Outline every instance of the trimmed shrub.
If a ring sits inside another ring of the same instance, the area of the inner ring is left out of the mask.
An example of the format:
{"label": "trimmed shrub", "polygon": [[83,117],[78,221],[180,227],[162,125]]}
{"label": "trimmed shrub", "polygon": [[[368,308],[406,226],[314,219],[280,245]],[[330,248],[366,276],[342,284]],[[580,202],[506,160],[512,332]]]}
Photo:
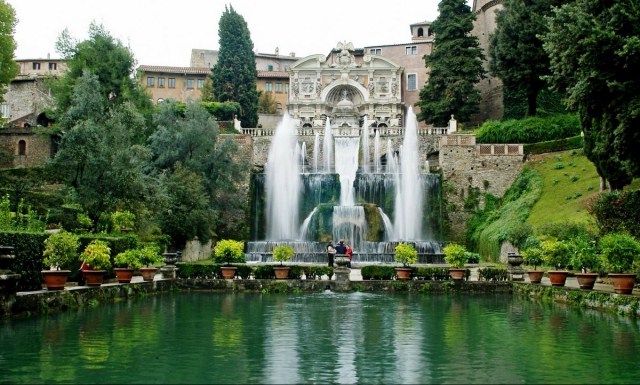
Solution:
{"label": "trimmed shrub", "polygon": [[506,281],[508,278],[508,273],[507,269],[501,268],[497,268],[487,267],[478,269],[478,276],[479,281]]}
{"label": "trimmed shrub", "polygon": [[[12,269],[13,272],[21,275],[18,284],[18,291],[40,290],[42,287],[42,278],[44,242],[49,236],[49,234],[5,231],[0,233],[0,245],[9,246],[14,247],[14,253],[15,257]],[[73,270],[68,266],[63,266],[63,268]],[[73,268],[78,269],[79,263]]]}
{"label": "trimmed shrub", "polygon": [[391,266],[373,265],[370,265],[362,267],[361,272],[363,280],[390,280],[395,278],[396,274],[395,267]]}
{"label": "trimmed shrub", "polygon": [[536,116],[523,119],[510,119],[502,121],[489,121],[483,124],[476,133],[476,137],[477,143],[534,143],[574,137],[581,134],[581,125],[577,114],[559,114],[546,117],[542,117]]}
{"label": "trimmed shrub", "polygon": [[640,210],[637,209],[640,207],[640,190],[624,191],[602,192],[590,205],[589,210],[590,214],[594,217],[601,234],[606,234],[616,232],[627,232],[637,238],[640,238]]}

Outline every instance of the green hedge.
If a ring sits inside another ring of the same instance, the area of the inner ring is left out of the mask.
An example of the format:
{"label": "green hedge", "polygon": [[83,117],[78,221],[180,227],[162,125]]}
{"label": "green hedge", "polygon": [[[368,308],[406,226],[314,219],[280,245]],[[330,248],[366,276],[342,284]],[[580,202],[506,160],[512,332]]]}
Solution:
{"label": "green hedge", "polygon": [[640,240],[640,210],[637,209],[640,207],[640,190],[633,191],[622,191],[604,192],[598,195],[597,199],[589,206],[589,211],[595,219],[597,225],[603,235],[608,233],[617,232],[627,232]]}
{"label": "green hedge", "polygon": [[450,279],[449,267],[418,267],[414,269],[413,276],[418,279],[427,280],[445,281]]}
{"label": "green hedge", "polygon": [[396,278],[396,272],[394,266],[373,265],[369,265],[361,268],[361,274],[364,280],[390,280]]}
{"label": "green hedge", "polygon": [[40,290],[42,287],[42,277],[43,263],[42,265],[44,246],[44,240],[50,235],[43,233],[33,233],[5,231],[0,233],[0,245],[14,247],[14,253],[15,257],[12,269],[13,272],[21,275],[18,285],[18,290],[23,291]]}
{"label": "green hedge", "polygon": [[[220,266],[216,264],[208,265],[180,262],[177,266],[179,267],[178,276],[180,278],[217,279],[221,279]],[[316,279],[320,280],[324,274],[330,277],[333,275],[333,268],[326,266],[287,265],[291,268],[288,273],[288,279],[301,279],[303,274],[310,280]],[[274,265],[266,265],[252,266],[244,264],[233,264],[237,267],[236,276],[245,279],[275,279]]]}
{"label": "green hedge", "polygon": [[478,269],[478,276],[479,274],[478,281],[506,281],[508,278],[508,273],[507,269],[501,268],[485,267],[487,268],[482,268]]}
{"label": "green hedge", "polygon": [[526,155],[533,154],[541,154],[545,153],[569,150],[574,149],[582,149],[584,146],[584,140],[582,136],[574,136],[574,137],[549,141],[527,144],[523,145],[523,150]]}
{"label": "green hedge", "polygon": [[573,137],[581,134],[581,125],[577,114],[559,114],[546,117],[540,117],[536,116],[523,119],[510,119],[502,121],[488,121],[484,123],[476,133],[476,137],[477,143],[534,143],[561,139]]}

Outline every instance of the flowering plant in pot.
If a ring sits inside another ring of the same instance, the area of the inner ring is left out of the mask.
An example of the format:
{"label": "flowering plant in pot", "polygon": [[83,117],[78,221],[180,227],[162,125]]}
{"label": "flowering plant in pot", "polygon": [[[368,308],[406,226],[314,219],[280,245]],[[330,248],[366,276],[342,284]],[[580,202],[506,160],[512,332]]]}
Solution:
{"label": "flowering plant in pot", "polygon": [[636,274],[632,272],[640,267],[640,242],[630,235],[625,233],[616,232],[607,234],[600,239],[599,246],[602,265],[610,278],[614,287],[614,292],[622,294],[631,294],[635,283]]}
{"label": "flowering plant in pot", "polygon": [[465,271],[464,266],[467,261],[467,251],[465,246],[455,243],[450,243],[442,249],[443,250],[445,261],[450,267],[450,272],[452,279],[457,280],[463,280]]}
{"label": "flowering plant in pot", "polygon": [[119,283],[129,283],[132,278],[134,270],[142,267],[142,263],[140,259],[140,250],[130,249],[123,252],[117,254],[114,260],[115,267],[117,266],[114,270],[116,274],[116,277]]}
{"label": "flowering plant in pot", "polygon": [[241,241],[226,239],[217,242],[213,250],[213,258],[216,263],[225,265],[220,267],[222,275],[224,279],[233,279],[235,275],[237,268],[231,265],[233,263],[245,263],[244,247],[244,243]]}
{"label": "flowering plant in pot", "polygon": [[554,266],[558,270],[551,270],[547,272],[552,286],[559,286],[561,287],[565,285],[568,274],[566,268],[570,261],[570,256],[569,249],[566,243],[553,238],[549,238],[540,242],[540,247],[542,251],[542,258],[545,263],[550,266]]}
{"label": "flowering plant in pot", "polygon": [[74,234],[64,231],[60,231],[49,236],[44,242],[45,248],[43,254],[43,264],[50,267],[50,270],[43,270],[42,273],[48,290],[62,290],[66,283],[68,277],[71,272],[71,270],[61,269],[76,260],[78,254],[79,238]]}
{"label": "flowering plant in pot", "polygon": [[397,263],[401,263],[402,267],[395,268],[398,280],[411,280],[411,270],[410,265],[417,262],[417,252],[415,248],[412,244],[403,243],[399,243],[395,248],[394,253],[394,259]]}
{"label": "flowering plant in pot", "polygon": [[573,268],[580,270],[575,275],[581,289],[592,290],[599,275],[598,272],[602,266],[598,253],[595,240],[586,234],[574,237],[568,240],[568,247],[570,255],[570,263]]}
{"label": "flowering plant in pot", "polygon": [[273,250],[273,260],[280,262],[280,266],[274,267],[275,274],[277,279],[285,279],[288,277],[289,267],[287,266],[283,266],[283,262],[291,260],[295,254],[295,250],[291,246],[287,245],[277,245]]}
{"label": "flowering plant in pot", "polygon": [[111,268],[111,262],[110,257],[111,249],[105,241],[99,240],[94,240],[88,244],[81,255],[81,259],[90,269],[83,269],[83,275],[88,286],[99,286],[102,284],[104,276],[107,270]]}
{"label": "flowering plant in pot", "polygon": [[138,268],[142,276],[144,281],[153,281],[158,268],[154,266],[163,262],[163,258],[160,254],[160,249],[158,245],[154,243],[146,245],[139,249],[136,249],[141,265],[145,267]]}

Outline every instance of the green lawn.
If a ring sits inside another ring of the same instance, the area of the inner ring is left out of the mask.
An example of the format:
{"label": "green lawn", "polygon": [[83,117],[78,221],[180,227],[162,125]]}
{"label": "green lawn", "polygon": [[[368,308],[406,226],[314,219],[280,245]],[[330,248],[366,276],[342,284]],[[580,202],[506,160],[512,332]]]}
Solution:
{"label": "green lawn", "polygon": [[599,193],[599,178],[593,164],[584,156],[580,150],[567,151],[545,154],[537,156],[531,161],[526,164],[541,174],[543,181],[543,189],[540,198],[534,206],[527,222],[535,228],[548,223],[564,221],[586,223],[594,227],[594,222],[587,210],[588,202]]}

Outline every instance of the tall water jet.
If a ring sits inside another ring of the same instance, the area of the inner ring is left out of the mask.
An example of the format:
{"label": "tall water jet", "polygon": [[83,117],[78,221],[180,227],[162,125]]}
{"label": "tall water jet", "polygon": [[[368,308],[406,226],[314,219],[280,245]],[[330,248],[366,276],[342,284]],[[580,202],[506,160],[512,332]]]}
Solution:
{"label": "tall water jet", "polygon": [[369,142],[369,134],[368,119],[365,114],[363,125],[362,134],[362,144],[363,164],[362,162],[363,167],[362,169],[364,173],[370,173],[371,171],[370,165]]}
{"label": "tall water jet", "polygon": [[330,120],[328,116],[326,119],[325,126],[323,146],[323,153],[324,169],[325,173],[331,173],[332,153],[332,135],[331,131]]}
{"label": "tall water jet", "polygon": [[[303,173],[305,172],[306,154],[306,142],[302,142],[301,146],[300,147],[300,153],[301,171],[299,172]],[[296,143],[296,148],[297,150],[298,146]]]}
{"label": "tall water jet", "polygon": [[339,174],[340,184],[340,206],[353,206],[355,202],[354,184],[358,168],[358,159],[359,137],[348,137],[344,138],[335,138],[335,161],[336,173]]}
{"label": "tall water jet", "polygon": [[377,130],[376,131],[374,139],[374,158],[375,170],[376,174],[381,172],[380,155],[380,132],[381,131]]}
{"label": "tall water jet", "polygon": [[300,152],[296,151],[297,145],[294,126],[288,114],[285,114],[283,119],[277,127],[274,135],[265,167],[266,175],[266,207],[267,239],[274,240],[289,240],[298,238],[299,224],[298,211],[301,188],[300,170],[299,166]]}
{"label": "tall water jet", "polygon": [[319,134],[317,131],[315,134],[313,152],[313,171],[314,173],[318,173],[318,165],[320,148],[319,145]]}
{"label": "tall water jet", "polygon": [[411,107],[407,111],[405,126],[405,134],[400,152],[399,171],[399,182],[396,187],[395,216],[394,226],[395,236],[400,240],[422,240],[423,192],[419,169],[418,137],[417,136],[417,119]]}

